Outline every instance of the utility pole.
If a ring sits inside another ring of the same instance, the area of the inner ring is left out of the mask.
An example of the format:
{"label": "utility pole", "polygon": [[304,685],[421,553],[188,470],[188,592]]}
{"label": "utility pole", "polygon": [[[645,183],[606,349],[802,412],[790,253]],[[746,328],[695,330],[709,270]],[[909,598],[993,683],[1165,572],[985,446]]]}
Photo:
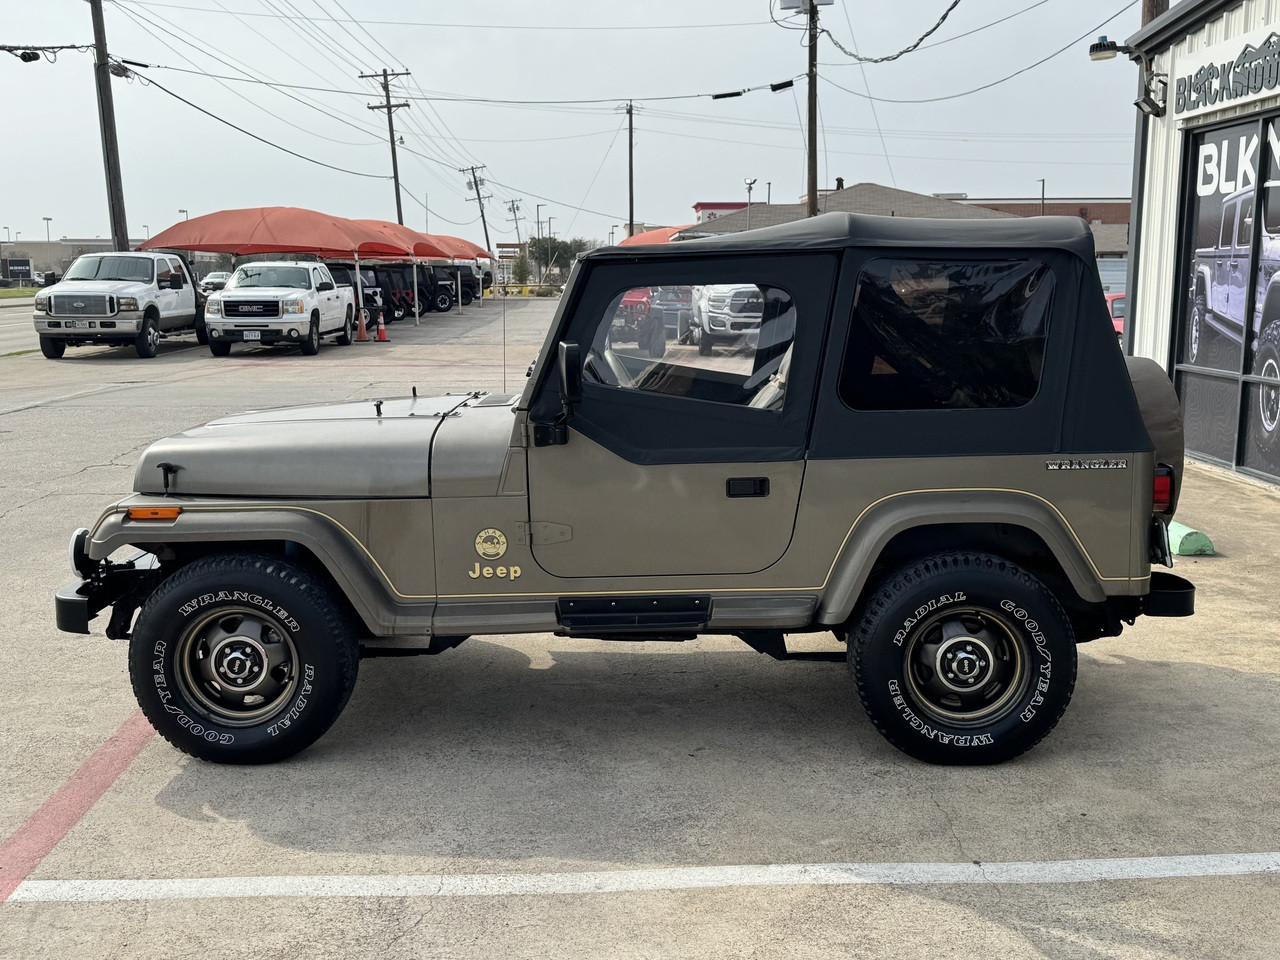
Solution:
{"label": "utility pole", "polygon": [[477,175],[477,170],[485,168],[472,166],[468,168],[460,168],[458,172],[465,173],[470,172],[471,180],[467,186],[474,188],[476,195],[474,199],[478,202],[480,215],[484,232],[486,250],[492,253],[484,206],[484,199],[492,199],[491,195],[482,196],[480,189],[484,184],[484,180]]}
{"label": "utility pole", "polygon": [[517,243],[518,247],[522,243],[520,233],[520,223],[519,210],[520,200],[516,199],[512,199],[508,204],[508,208],[513,216],[507,220],[514,223],[517,237]]}
{"label": "utility pole", "polygon": [[424,233],[429,233],[429,205],[428,207],[429,195],[424,192]]}
{"label": "utility pole", "polygon": [[[389,79],[410,75],[409,71],[390,73],[385,67],[380,74],[385,100],[383,105],[367,105],[368,110],[385,110],[387,115],[388,130],[391,152],[397,215],[397,221],[400,225],[404,224],[398,169],[398,162],[393,117],[393,110],[401,108],[407,108],[411,105],[407,102],[391,104]],[[358,79],[379,79],[379,74],[358,75]]]}
{"label": "utility pole", "polygon": [[89,0],[95,43],[95,78],[97,93],[111,231],[114,250],[129,250],[129,241],[124,201],[114,107],[110,82],[111,75],[106,42],[102,0]]}
{"label": "utility pole", "polygon": [[1042,217],[1045,213],[1045,179],[1040,177],[1039,181],[1041,189],[1040,192],[1040,214]]}
{"label": "utility pole", "polygon": [[818,56],[818,14],[816,0],[808,0],[808,108],[807,165],[807,216],[812,217],[818,214],[817,195],[817,78]]}
{"label": "utility pole", "polygon": [[633,102],[629,100],[626,109],[628,128],[628,191],[629,203],[628,226],[628,237],[635,235],[634,194],[634,143]]}

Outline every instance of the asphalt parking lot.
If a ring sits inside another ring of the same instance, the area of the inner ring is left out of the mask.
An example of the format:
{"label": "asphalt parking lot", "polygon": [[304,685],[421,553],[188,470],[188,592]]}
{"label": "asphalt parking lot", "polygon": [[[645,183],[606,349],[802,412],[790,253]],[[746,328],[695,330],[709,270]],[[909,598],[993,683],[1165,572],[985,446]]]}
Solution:
{"label": "asphalt parking lot", "polygon": [[[324,346],[317,357],[254,347],[217,361],[189,337],[167,341],[154,361],[124,349],[78,348],[56,363],[40,357],[26,311],[0,310],[0,538],[7,556],[0,572],[0,890],[0,955],[6,957],[624,957],[1273,958],[1280,947],[1280,761],[1280,628],[1275,585],[1280,563],[1280,492],[1203,466],[1189,467],[1180,518],[1213,536],[1219,556],[1180,560],[1178,572],[1197,583],[1199,614],[1190,620],[1153,620],[1082,647],[1075,698],[1059,728],[1034,752],[1001,768],[930,768],[896,753],[865,720],[842,664],[772,661],[725,637],[680,644],[613,645],[545,636],[476,638],[440,657],[364,661],[352,702],[331,732],[301,756],[268,768],[215,767],[181,756],[137,721],[122,643],[56,631],[51,594],[68,579],[66,538],[131,487],[134,460],[151,440],[220,415],[265,406],[487,388],[520,390],[556,303],[512,300],[390,327],[391,344]],[[803,637],[797,646],[835,650],[831,637]]]}

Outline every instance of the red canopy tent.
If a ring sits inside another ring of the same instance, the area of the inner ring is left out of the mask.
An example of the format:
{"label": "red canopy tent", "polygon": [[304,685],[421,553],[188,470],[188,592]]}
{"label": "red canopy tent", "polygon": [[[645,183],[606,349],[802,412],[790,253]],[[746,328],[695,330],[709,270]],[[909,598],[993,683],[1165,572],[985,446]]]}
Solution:
{"label": "red canopy tent", "polygon": [[658,244],[671,242],[672,236],[693,225],[683,225],[683,226],[659,228],[643,232],[622,240],[618,246],[631,245]]}
{"label": "red canopy tent", "polygon": [[403,243],[351,220],[301,208],[283,207],[262,207],[221,211],[177,223],[142,243],[138,249],[178,249],[242,255],[276,253],[313,253],[321,256],[366,257],[411,255],[412,250]]}

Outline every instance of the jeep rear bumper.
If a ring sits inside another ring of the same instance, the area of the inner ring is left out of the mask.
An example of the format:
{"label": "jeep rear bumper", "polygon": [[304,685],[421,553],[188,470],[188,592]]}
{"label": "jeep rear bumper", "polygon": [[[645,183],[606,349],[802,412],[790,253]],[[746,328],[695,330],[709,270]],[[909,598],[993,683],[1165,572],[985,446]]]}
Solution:
{"label": "jeep rear bumper", "polygon": [[1134,598],[1139,601],[1142,615],[1155,617],[1186,617],[1194,614],[1195,587],[1190,581],[1174,574],[1157,571],[1151,574],[1151,589],[1145,596]]}

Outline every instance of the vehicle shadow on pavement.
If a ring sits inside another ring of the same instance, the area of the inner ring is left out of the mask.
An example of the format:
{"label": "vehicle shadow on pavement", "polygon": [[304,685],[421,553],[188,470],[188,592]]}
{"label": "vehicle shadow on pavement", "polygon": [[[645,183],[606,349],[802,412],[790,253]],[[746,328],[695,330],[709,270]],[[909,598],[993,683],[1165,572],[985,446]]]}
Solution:
{"label": "vehicle shadow on pavement", "polygon": [[351,704],[331,733],[296,759],[270,767],[225,767],[187,760],[156,798],[161,806],[190,821],[224,818],[283,848],[366,857],[426,857],[414,870],[566,869],[804,862],[987,862],[1271,851],[1280,832],[1273,746],[1280,737],[1276,677],[1218,667],[1083,653],[1075,700],[1057,730],[1031,754],[999,767],[930,767],[899,754],[866,722],[842,663],[776,663],[753,653],[702,649],[678,653],[550,648],[550,665],[501,643],[474,640],[438,658],[366,660]]}

